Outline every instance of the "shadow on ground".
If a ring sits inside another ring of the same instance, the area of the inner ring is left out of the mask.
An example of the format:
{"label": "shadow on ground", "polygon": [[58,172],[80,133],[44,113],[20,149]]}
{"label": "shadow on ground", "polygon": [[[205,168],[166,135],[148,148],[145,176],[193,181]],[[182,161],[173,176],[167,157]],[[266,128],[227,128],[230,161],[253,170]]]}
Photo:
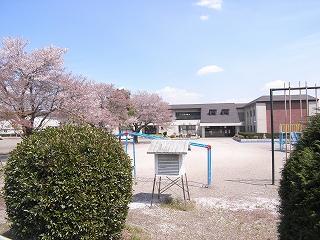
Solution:
{"label": "shadow on ground", "polygon": [[[150,204],[151,202],[152,195],[151,191],[150,193],[141,192],[141,193],[134,194],[132,200],[133,203],[141,203]],[[160,202],[161,199],[167,199],[171,197],[171,194],[160,194],[160,200],[158,194],[154,194],[154,198],[153,199],[154,203]]]}
{"label": "shadow on ground", "polygon": [[6,162],[9,156],[9,154],[0,154],[0,162]]}
{"label": "shadow on ground", "polygon": [[[269,185],[272,186],[272,180],[270,179],[226,179],[225,181],[229,182],[233,182],[236,183],[252,185],[265,186]],[[278,186],[278,183],[276,183],[275,186]]]}

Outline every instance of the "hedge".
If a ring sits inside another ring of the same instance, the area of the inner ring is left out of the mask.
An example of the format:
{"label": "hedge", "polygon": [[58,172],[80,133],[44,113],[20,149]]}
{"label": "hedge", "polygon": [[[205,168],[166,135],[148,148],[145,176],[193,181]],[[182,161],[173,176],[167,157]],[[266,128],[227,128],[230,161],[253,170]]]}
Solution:
{"label": "hedge", "polygon": [[311,118],[305,130],[304,130],[301,138],[297,144],[295,149],[286,163],[282,172],[282,177],[280,184],[279,193],[281,200],[279,211],[280,213],[280,223],[278,229],[279,235],[281,240],[292,239],[306,239],[311,240],[316,239],[320,239],[320,116],[316,116]]}
{"label": "hedge", "polygon": [[61,128],[49,128],[25,138],[10,155],[5,168],[5,183],[4,192],[8,216],[12,224],[12,229],[17,236],[22,239],[119,239],[124,225],[130,200],[132,195],[132,172],[130,159],[125,153],[122,146],[115,137],[103,130],[88,126],[74,126],[68,125]]}
{"label": "hedge", "polygon": [[[246,139],[263,139],[264,137],[268,139],[272,138],[270,133],[263,133],[247,132],[240,132],[236,135],[241,136]],[[279,133],[274,133],[274,138],[278,138],[279,137]]]}

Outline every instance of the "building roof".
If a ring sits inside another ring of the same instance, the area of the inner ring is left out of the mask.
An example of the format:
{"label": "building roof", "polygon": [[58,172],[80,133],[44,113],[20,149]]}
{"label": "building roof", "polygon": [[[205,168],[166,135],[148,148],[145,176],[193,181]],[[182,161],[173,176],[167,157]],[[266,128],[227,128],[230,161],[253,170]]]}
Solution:
{"label": "building roof", "polygon": [[201,109],[202,105],[203,106],[207,104],[174,104],[169,106],[170,110],[185,109]]}
{"label": "building roof", "polygon": [[[234,103],[219,103],[217,104],[208,104],[204,105],[201,109],[201,123],[238,123],[240,122],[237,110],[236,109],[236,104]],[[228,109],[230,114],[226,115],[221,115],[221,111],[224,109]],[[209,110],[210,110],[213,109],[217,110],[215,115],[209,115]]]}
{"label": "building roof", "polygon": [[[170,110],[187,109],[201,109],[206,108],[209,106],[217,106],[221,105],[222,106],[228,104],[234,104],[236,108],[242,108],[248,105],[250,105],[257,102],[269,102],[270,100],[270,96],[268,95],[263,95],[248,103],[217,103],[197,104],[174,104],[170,105]],[[304,101],[307,99],[305,94],[300,95],[291,95],[291,100],[294,101],[299,101],[301,96],[301,100]],[[278,101],[284,101],[284,95],[273,95],[273,101],[277,102]],[[308,95],[308,100],[311,101],[316,101],[316,98],[310,95]],[[287,100],[289,100],[289,96],[287,94]]]}
{"label": "building roof", "polygon": [[147,152],[149,154],[187,154],[189,145],[189,141],[187,140],[153,140],[150,145]]}
{"label": "building roof", "polygon": [[236,103],[236,107],[237,109],[242,108],[248,104],[246,103]]}
{"label": "building roof", "polygon": [[[203,123],[240,123],[240,122],[237,110],[240,107],[234,103],[210,103],[208,104],[184,104],[170,105],[170,109],[172,110],[185,109],[199,109],[201,112],[201,118],[200,122]],[[228,109],[230,114],[226,115],[221,115],[221,110],[224,109]],[[216,111],[216,115],[209,115],[209,110],[212,110],[210,109],[215,109]]]}
{"label": "building roof", "polygon": [[[249,105],[260,102],[269,102],[270,100],[270,96],[268,95],[264,95],[252,101],[247,104],[246,105],[246,106]],[[307,97],[305,94],[301,94],[303,95],[291,95],[291,101],[300,101],[298,100],[306,101]],[[274,102],[285,101],[285,96],[283,95],[273,95],[273,100]],[[308,101],[316,101],[316,98],[310,95],[308,95]],[[289,101],[289,95],[287,95],[286,98],[287,101]]]}

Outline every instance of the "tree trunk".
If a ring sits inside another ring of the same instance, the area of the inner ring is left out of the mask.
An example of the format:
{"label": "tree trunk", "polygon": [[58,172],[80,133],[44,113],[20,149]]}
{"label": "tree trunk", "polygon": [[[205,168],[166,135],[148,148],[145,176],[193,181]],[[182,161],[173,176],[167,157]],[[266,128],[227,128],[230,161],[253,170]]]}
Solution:
{"label": "tree trunk", "polygon": [[[141,127],[135,126],[133,129],[134,133],[139,133],[141,129]],[[134,143],[138,143],[138,136],[133,136],[133,139]]]}
{"label": "tree trunk", "polygon": [[121,127],[120,124],[118,128],[119,132],[118,130],[119,135],[118,138],[119,142],[121,142],[121,134],[120,136],[121,131]]}
{"label": "tree trunk", "polygon": [[133,139],[134,143],[138,143],[138,136],[135,136],[134,134]]}
{"label": "tree trunk", "polygon": [[33,128],[32,127],[28,127],[24,126],[22,127],[23,135],[26,136],[30,136],[33,132]]}

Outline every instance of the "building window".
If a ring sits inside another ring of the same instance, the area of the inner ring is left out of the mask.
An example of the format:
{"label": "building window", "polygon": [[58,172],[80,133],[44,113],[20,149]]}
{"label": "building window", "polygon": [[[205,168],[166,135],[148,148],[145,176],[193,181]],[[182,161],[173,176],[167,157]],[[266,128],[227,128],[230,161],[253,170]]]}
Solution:
{"label": "building window", "polygon": [[177,112],[175,113],[176,117],[176,120],[199,120],[201,117],[201,113],[199,112]]}
{"label": "building window", "polygon": [[252,117],[252,111],[250,109],[250,117]]}
{"label": "building window", "polygon": [[196,125],[179,125],[179,133],[185,135],[195,136],[196,134]]}
{"label": "building window", "polygon": [[253,117],[255,117],[255,110],[253,110]]}
{"label": "building window", "polygon": [[221,115],[229,115],[229,109],[222,109],[221,111]]}
{"label": "building window", "polygon": [[239,112],[238,114],[240,122],[244,122],[245,120],[245,113],[243,112]]}
{"label": "building window", "polygon": [[216,109],[209,109],[208,115],[216,115],[217,111]]}

